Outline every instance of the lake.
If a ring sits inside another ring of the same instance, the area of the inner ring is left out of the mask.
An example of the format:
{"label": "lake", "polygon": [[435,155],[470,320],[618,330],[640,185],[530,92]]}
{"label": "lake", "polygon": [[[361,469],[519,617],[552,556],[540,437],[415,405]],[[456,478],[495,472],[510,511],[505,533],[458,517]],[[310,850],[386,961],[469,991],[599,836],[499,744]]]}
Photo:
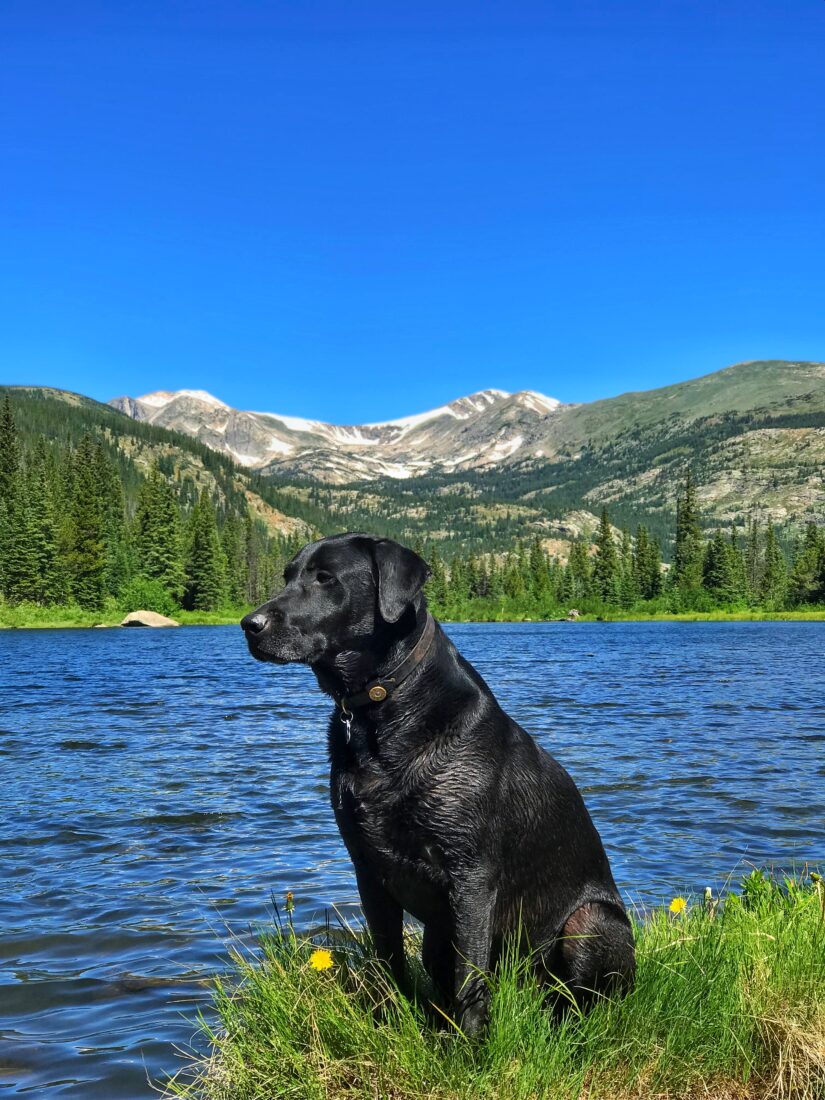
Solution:
{"label": "lake", "polygon": [[[272,901],[293,890],[300,924],[311,925],[333,904],[348,912],[356,901],[354,879],[328,804],[324,729],[329,706],[306,668],[264,666],[251,660],[238,627],[192,627],[175,630],[0,631],[0,1090],[6,1095],[149,1100],[150,1083],[184,1064],[175,1047],[191,1043],[195,1013],[208,999],[203,979],[225,968],[229,943],[252,943],[254,929],[272,918]],[[745,873],[749,864],[825,863],[825,623],[629,623],[625,624],[476,624],[449,626],[449,634],[490,683],[505,708],[557,756],[578,782],[605,842],[618,883],[632,906],[656,904]]]}

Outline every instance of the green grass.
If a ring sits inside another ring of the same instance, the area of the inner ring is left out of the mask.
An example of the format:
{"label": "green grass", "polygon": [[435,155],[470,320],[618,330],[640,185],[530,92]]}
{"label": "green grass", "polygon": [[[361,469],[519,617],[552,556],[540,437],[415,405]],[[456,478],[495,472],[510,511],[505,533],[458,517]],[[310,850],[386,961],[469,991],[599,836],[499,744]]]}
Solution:
{"label": "green grass", "polygon": [[[41,628],[85,628],[97,626],[119,626],[126,613],[112,601],[102,609],[87,610],[75,605],[58,605],[42,606],[32,603],[11,604],[0,602],[0,628],[34,629]],[[237,624],[250,607],[238,608],[224,608],[214,611],[189,611],[177,608],[171,616],[183,625],[220,625]]]}
{"label": "green grass", "polygon": [[[100,610],[85,610],[75,605],[40,606],[32,603],[9,604],[0,602],[0,628],[59,628],[92,627],[97,625],[118,626],[126,613],[112,602]],[[757,609],[673,613],[658,611],[605,611],[601,614],[583,613],[577,621],[582,622],[605,621],[677,622],[776,621],[825,621],[825,607],[782,611],[768,611]],[[538,617],[516,612],[509,608],[496,609],[488,602],[478,601],[458,615],[439,616],[445,622],[530,621],[546,621]],[[236,625],[251,607],[221,609],[214,611],[189,611],[178,609],[171,615],[183,625]],[[564,612],[554,610],[549,619],[563,618]]]}
{"label": "green grass", "polygon": [[825,621],[825,607],[794,610],[772,611],[757,609],[735,610],[717,610],[705,612],[655,612],[648,614],[642,612],[607,612],[600,616],[590,615],[581,615],[581,621],[636,621],[689,622],[732,622],[755,621]]}
{"label": "green grass", "polygon": [[[258,959],[235,956],[236,978],[216,983],[215,1004],[220,1024],[212,1028],[202,1021],[213,1053],[168,1083],[166,1094],[208,1100],[274,1100],[280,1098],[371,1100],[529,1100],[621,1100],[639,1098],[707,1097],[716,1100],[821,1100],[825,1093],[825,887],[809,875],[779,884],[755,871],[721,909],[693,903],[680,915],[658,910],[636,924],[638,971],[635,989],[626,998],[603,1001],[585,1017],[572,1012],[560,1023],[553,1023],[527,965],[511,957],[490,980],[493,1003],[488,1037],[469,1042],[446,1019],[438,1030],[426,1014],[426,983],[414,958],[420,993],[417,1005],[400,996],[382,975],[363,934],[301,938],[289,925],[262,937]],[[334,965],[321,973],[311,968],[310,955],[321,943],[331,950]],[[409,932],[408,952],[417,950],[417,935]]]}

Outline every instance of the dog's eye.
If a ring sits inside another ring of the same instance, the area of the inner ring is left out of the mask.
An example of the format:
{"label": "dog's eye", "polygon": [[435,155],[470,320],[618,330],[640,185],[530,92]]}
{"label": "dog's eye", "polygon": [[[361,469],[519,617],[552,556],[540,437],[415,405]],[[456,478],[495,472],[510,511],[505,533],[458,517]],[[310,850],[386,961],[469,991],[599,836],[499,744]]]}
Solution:
{"label": "dog's eye", "polygon": [[328,572],[320,570],[316,574],[316,579],[318,583],[323,584],[327,584],[333,581],[334,579],[333,575]]}

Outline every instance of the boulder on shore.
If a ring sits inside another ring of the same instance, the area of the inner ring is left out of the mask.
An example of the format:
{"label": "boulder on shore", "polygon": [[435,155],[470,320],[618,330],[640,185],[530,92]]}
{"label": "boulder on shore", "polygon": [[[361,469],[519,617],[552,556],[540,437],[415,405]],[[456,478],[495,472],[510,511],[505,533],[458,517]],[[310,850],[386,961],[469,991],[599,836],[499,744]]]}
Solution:
{"label": "boulder on shore", "polygon": [[144,626],[153,627],[171,627],[178,626],[181,624],[173,619],[152,611],[146,610],[137,610],[126,615],[120,625],[124,627]]}

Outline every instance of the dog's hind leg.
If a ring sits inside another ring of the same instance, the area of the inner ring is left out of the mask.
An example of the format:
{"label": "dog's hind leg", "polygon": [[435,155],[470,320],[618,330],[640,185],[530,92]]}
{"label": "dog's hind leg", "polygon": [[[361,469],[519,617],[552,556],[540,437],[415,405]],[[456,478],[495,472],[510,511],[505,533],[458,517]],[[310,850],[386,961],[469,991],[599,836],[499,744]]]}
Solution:
{"label": "dog's hind leg", "polygon": [[[566,920],[559,938],[544,958],[544,968],[566,985],[579,1008],[586,1008],[600,997],[616,992],[627,992],[632,986],[635,973],[635,955],[632,929],[627,918],[618,908],[599,902],[591,902],[581,906]],[[560,1009],[564,1008],[564,998],[560,997],[558,1003]]]}

